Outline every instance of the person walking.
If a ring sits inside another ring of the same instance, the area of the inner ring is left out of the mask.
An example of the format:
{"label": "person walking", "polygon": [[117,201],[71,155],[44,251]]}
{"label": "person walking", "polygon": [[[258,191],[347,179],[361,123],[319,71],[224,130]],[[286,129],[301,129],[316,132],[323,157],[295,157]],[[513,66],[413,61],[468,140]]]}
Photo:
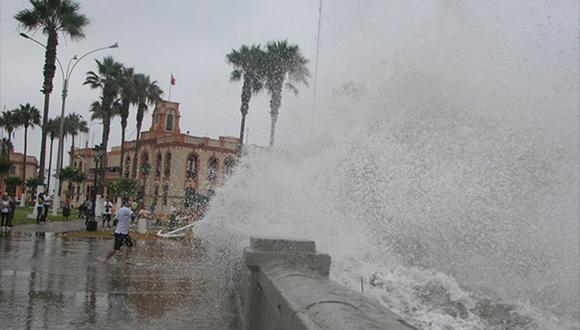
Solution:
{"label": "person walking", "polygon": [[44,221],[44,201],[45,201],[43,193],[40,193],[37,198],[37,212],[36,223],[39,224],[43,223]]}
{"label": "person walking", "polygon": [[127,246],[130,253],[133,243],[129,235],[129,229],[133,212],[130,208],[128,200],[123,200],[123,206],[116,212],[115,217],[116,223],[114,245],[113,249],[107,254],[103,260],[103,263],[106,263],[123,245]]}
{"label": "person walking", "polygon": [[112,212],[113,205],[112,204],[108,199],[106,199],[104,204],[103,223],[103,227],[105,226],[105,222],[107,227],[108,229],[110,227],[110,223]]}
{"label": "person walking", "polygon": [[0,229],[1,231],[5,231],[9,230],[10,220],[10,202],[7,195],[5,194],[4,194],[1,201],[0,202]]}

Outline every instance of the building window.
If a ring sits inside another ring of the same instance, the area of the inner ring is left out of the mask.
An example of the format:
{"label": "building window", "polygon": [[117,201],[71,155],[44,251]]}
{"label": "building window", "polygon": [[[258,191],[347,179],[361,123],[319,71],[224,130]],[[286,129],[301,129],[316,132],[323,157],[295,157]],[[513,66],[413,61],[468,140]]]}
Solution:
{"label": "building window", "polygon": [[187,187],[185,193],[185,198],[184,205],[186,208],[190,208],[194,206],[196,201],[196,196],[195,189],[192,187]]}
{"label": "building window", "polygon": [[218,168],[218,162],[217,158],[213,157],[209,159],[208,164],[208,182],[209,180],[211,184],[212,183],[216,180],[217,176]]}
{"label": "building window", "polygon": [[165,185],[163,189],[162,205],[165,206],[167,206],[168,197],[169,187],[168,185]]}
{"label": "building window", "polygon": [[227,158],[224,162],[223,168],[225,176],[231,176],[233,172],[234,162],[232,158]]}
{"label": "building window", "polygon": [[155,173],[155,177],[159,178],[161,175],[161,171],[162,157],[161,153],[158,153],[156,158]]}
{"label": "building window", "polygon": [[131,164],[131,160],[130,156],[127,156],[125,160],[124,169],[123,168],[124,175],[127,179],[129,177],[130,173]]}
{"label": "building window", "polygon": [[174,116],[172,114],[168,114],[166,118],[166,130],[169,131],[173,131],[173,124]]}
{"label": "building window", "polygon": [[194,154],[190,154],[187,160],[186,165],[186,177],[190,179],[196,178],[197,174],[197,158]]}
{"label": "building window", "polygon": [[152,204],[150,209],[151,213],[154,213],[156,209],[157,205],[158,198],[159,192],[159,187],[157,184],[154,188],[154,192],[153,197]]}
{"label": "building window", "polygon": [[148,154],[146,151],[142,153],[141,160],[141,173],[142,177],[147,177],[149,173],[150,170],[150,166],[148,158]]}
{"label": "building window", "polygon": [[164,175],[167,179],[170,175],[171,171],[171,153],[167,152],[165,158]]}

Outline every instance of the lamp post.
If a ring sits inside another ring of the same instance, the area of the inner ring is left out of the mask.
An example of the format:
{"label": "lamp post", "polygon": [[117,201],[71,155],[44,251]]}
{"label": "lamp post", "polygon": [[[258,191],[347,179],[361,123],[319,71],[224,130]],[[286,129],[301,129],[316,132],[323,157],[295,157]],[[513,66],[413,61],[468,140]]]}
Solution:
{"label": "lamp post", "polygon": [[101,168],[103,156],[103,152],[107,152],[102,149],[102,145],[96,145],[93,147],[94,171],[92,202],[92,206],[93,208],[91,213],[92,215],[92,221],[96,221],[97,198],[98,190],[98,184],[99,176],[101,173]]}
{"label": "lamp post", "polygon": [[[70,59],[65,71],[59,59],[56,59],[60,69],[63,81],[62,96],[62,105],[59,126],[59,139],[57,155],[57,160],[55,178],[55,195],[53,200],[52,215],[57,215],[58,209],[60,206],[60,197],[61,193],[60,180],[61,162],[62,164],[64,141],[63,142],[64,130],[64,126],[66,99],[68,95],[68,85],[72,72],[81,60],[89,55],[99,51],[107,49],[118,48],[118,42],[111,45],[95,49],[90,51],[79,57],[75,55]],[[32,38],[24,33],[20,33],[21,36],[34,42],[45,48],[47,47],[40,42]]]}

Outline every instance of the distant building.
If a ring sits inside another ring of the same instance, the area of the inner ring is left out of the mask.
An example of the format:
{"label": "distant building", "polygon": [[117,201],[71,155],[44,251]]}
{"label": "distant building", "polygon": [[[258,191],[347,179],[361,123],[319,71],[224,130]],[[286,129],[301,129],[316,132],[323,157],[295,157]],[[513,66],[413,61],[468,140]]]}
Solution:
{"label": "distant building", "polygon": [[[121,176],[129,178],[133,173],[133,166],[137,165],[136,170],[136,178],[138,182],[137,198],[143,201],[144,207],[164,214],[172,204],[179,208],[196,206],[205,201],[213,194],[214,187],[221,184],[226,176],[232,173],[240,146],[238,138],[221,136],[217,139],[193,136],[181,133],[179,102],[159,101],[152,115],[152,124],[150,129],[141,133],[139,144],[139,154],[136,160],[135,153],[136,141],[126,141],[123,166],[120,166],[120,146],[114,146],[108,154],[106,178],[108,182]],[[74,149],[70,156],[70,166],[81,169],[87,176],[87,182],[72,186],[72,205],[76,207],[91,197],[94,177],[92,168],[94,168],[93,149]],[[63,201],[68,184],[63,184]]]}
{"label": "distant building", "polygon": [[[9,159],[12,163],[8,176],[16,176],[22,178],[24,173],[23,172],[23,165],[24,153],[13,152],[9,154]],[[24,182],[29,179],[38,176],[38,163],[36,157],[29,155],[27,155],[25,164],[26,168],[26,177]],[[16,187],[16,192],[15,197],[20,198],[23,192],[22,186]],[[2,181],[2,192],[6,192],[6,187]]]}

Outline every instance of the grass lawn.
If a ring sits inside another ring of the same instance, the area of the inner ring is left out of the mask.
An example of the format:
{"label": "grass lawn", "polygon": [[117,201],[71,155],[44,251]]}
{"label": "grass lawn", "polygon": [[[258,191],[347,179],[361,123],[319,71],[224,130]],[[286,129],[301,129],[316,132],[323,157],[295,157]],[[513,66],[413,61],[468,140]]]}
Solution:
{"label": "grass lawn", "polygon": [[[35,218],[31,219],[27,218],[28,214],[32,213],[33,209],[32,207],[17,207],[14,214],[13,225],[33,224],[37,222]],[[64,221],[63,217],[59,210],[58,215],[54,216],[51,215],[51,211],[49,209],[47,222],[60,221]],[[76,219],[76,214],[73,216],[69,216],[69,220],[73,220]]]}

